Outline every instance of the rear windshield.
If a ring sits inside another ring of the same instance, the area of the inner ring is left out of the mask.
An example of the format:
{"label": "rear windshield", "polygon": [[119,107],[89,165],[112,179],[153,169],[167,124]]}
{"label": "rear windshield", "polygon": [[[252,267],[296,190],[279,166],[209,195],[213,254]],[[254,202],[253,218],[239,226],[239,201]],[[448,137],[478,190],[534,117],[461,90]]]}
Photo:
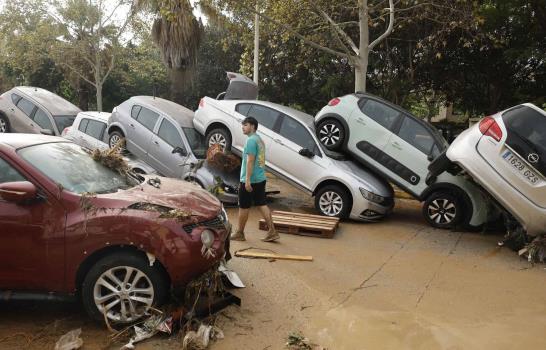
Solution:
{"label": "rear windshield", "polygon": [[61,133],[66,128],[72,126],[73,123],[76,117],[76,115],[54,115],[53,118],[57,127],[58,131]]}
{"label": "rear windshield", "polygon": [[546,116],[532,108],[527,106],[517,106],[505,112],[502,117],[505,124],[510,133],[514,133],[522,139],[530,142],[535,150],[541,154],[546,155]]}

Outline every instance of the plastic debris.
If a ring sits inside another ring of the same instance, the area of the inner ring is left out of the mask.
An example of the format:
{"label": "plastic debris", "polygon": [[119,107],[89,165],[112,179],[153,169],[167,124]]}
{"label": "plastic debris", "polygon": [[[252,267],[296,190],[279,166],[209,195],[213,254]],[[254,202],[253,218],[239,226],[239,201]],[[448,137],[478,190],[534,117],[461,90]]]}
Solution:
{"label": "plastic debris", "polygon": [[229,281],[234,287],[241,288],[245,288],[245,286],[239,277],[235,272],[231,270],[225,265],[225,261],[222,261],[219,266],[218,270],[226,276]]}
{"label": "plastic debris", "polygon": [[55,345],[55,350],[72,350],[79,349],[83,345],[83,341],[80,337],[82,331],[80,327],[71,331],[67,333],[60,338]]}
{"label": "plastic debris", "polygon": [[161,313],[151,316],[139,326],[135,325],[133,328],[135,335],[131,338],[129,342],[123,346],[120,350],[130,350],[135,349],[135,344],[144,340],[151,338],[159,332],[170,334],[172,333],[172,328],[173,322],[172,317],[167,317]]}
{"label": "plastic debris", "polygon": [[221,329],[215,326],[209,325],[201,324],[197,331],[190,331],[184,336],[182,350],[198,350],[205,349],[208,347],[210,340],[214,340],[223,339],[224,335]]}

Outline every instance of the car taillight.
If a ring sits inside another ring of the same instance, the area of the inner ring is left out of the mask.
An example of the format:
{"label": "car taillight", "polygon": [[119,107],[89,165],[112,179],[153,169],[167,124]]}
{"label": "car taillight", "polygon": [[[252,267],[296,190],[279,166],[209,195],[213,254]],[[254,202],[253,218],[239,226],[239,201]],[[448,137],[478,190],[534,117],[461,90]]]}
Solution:
{"label": "car taillight", "polygon": [[202,107],[204,107],[205,103],[204,98],[201,98],[200,103],[199,101],[199,105],[200,109]]}
{"label": "car taillight", "polygon": [[480,121],[479,126],[480,131],[483,135],[491,137],[497,141],[501,140],[503,135],[500,127],[498,123],[491,117],[486,117]]}
{"label": "car taillight", "polygon": [[328,103],[329,106],[336,106],[341,101],[340,99],[336,97],[336,98],[331,99]]}

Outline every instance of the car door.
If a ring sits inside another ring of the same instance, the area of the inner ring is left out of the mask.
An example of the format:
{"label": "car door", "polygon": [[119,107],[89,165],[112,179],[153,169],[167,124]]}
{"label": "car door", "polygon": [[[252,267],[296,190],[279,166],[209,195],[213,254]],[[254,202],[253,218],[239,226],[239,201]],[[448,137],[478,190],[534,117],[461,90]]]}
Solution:
{"label": "car door", "polygon": [[[165,176],[170,177],[175,177],[179,178],[183,172],[190,165],[180,165],[186,163],[189,154],[188,149],[184,142],[179,130],[174,124],[165,118],[162,118],[157,134],[153,136],[148,153],[149,159],[149,164]],[[173,154],[172,152],[175,147],[179,147],[184,151],[184,155],[177,153]]]}
{"label": "car door", "polygon": [[[286,177],[292,182],[307,190],[311,191],[318,180],[323,174],[324,167],[321,165],[322,153],[311,133],[305,126],[295,119],[285,114],[282,114],[282,120],[279,125],[278,132],[275,138],[276,141],[272,143],[269,159],[275,166],[279,170],[280,174]],[[308,149],[316,155],[312,157],[308,157],[298,154],[303,149]]]}
{"label": "car door", "polygon": [[[263,105],[250,102],[246,116],[255,118],[258,122],[258,126],[257,133],[261,138],[265,145],[266,149],[266,166],[275,171],[279,171],[279,169],[275,162],[270,160],[279,156],[273,153],[273,143],[279,143],[281,142],[277,134],[273,131],[276,125],[280,120],[281,113],[279,111]],[[244,136],[241,149],[243,148],[247,138],[248,137]]]}
{"label": "car door", "polygon": [[40,133],[41,128],[32,120],[36,106],[32,102],[25,98],[20,96],[17,100],[16,107],[13,111],[14,119],[17,124],[17,128],[13,127],[17,132],[26,133]]}
{"label": "car door", "polygon": [[40,108],[37,107],[37,108],[34,113],[32,118],[36,125],[38,125],[40,131],[45,130],[47,130],[53,133],[53,135],[58,135],[58,133],[52,123],[52,121],[50,117],[45,111]]}
{"label": "car door", "polygon": [[131,118],[128,120],[128,124],[126,128],[127,132],[126,148],[136,156],[147,162],[148,157],[148,151],[153,133],[155,127],[159,119],[159,114],[145,107],[138,105],[134,105],[131,110]]}
{"label": "car door", "polygon": [[[44,195],[42,199],[38,199],[25,203],[18,204],[0,199],[0,289],[36,290],[45,292],[63,289],[64,283],[64,240],[65,210],[54,197]],[[19,181],[27,181],[30,180],[0,155],[0,183]]]}
{"label": "car door", "polygon": [[397,182],[409,192],[419,197],[428,186],[425,181],[428,173],[429,157],[433,153],[439,153],[439,147],[431,131],[419,121],[408,115],[404,115],[397,131],[391,135],[384,150],[387,155],[396,161],[391,167],[392,175]]}
{"label": "car door", "polygon": [[399,111],[379,101],[367,98],[364,98],[358,101],[358,108],[354,110],[349,119],[349,124],[350,136],[347,146],[350,152],[357,156],[365,165],[369,165],[381,172],[383,172],[391,161],[390,157],[385,157],[384,149],[392,133],[393,128],[397,125],[401,116]]}

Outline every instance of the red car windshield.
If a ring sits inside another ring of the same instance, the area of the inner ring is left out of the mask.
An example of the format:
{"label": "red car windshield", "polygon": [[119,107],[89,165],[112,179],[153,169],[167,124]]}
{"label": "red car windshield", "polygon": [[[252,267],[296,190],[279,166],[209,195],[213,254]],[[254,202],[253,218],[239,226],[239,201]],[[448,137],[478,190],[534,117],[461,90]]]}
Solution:
{"label": "red car windshield", "polygon": [[18,150],[18,154],[26,161],[54,182],[63,188],[71,192],[81,194],[86,192],[91,193],[109,193],[132,187],[138,183],[135,179],[123,175],[111,169],[92,159],[90,155],[79,146],[72,143],[58,142],[37,145],[26,147]]}

